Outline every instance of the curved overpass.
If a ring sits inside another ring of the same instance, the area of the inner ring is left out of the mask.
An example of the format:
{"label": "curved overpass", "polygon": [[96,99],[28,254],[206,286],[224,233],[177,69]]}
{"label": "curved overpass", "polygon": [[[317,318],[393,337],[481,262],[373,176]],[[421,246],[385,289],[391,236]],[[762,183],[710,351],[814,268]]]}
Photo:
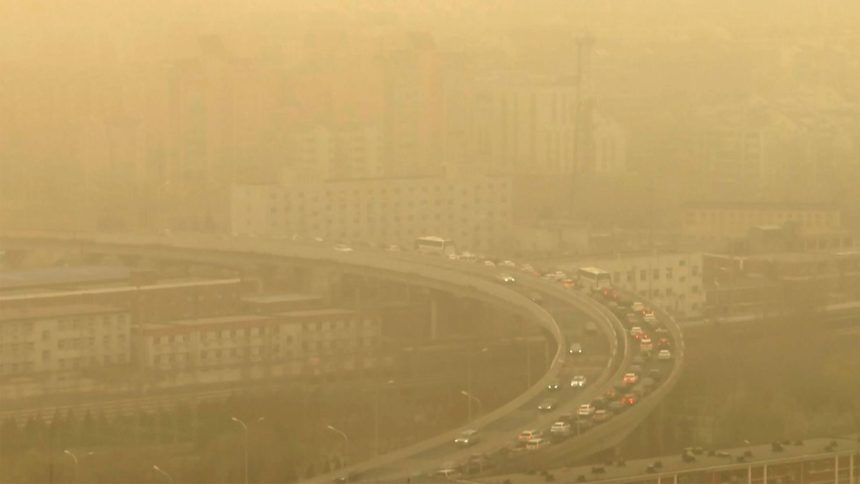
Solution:
{"label": "curved overpass", "polygon": [[[430,257],[359,251],[345,253],[335,252],[328,248],[288,245],[281,241],[254,239],[179,238],[175,237],[32,234],[0,234],[0,248],[26,250],[73,248],[85,252],[126,256],[142,256],[168,260],[234,267],[256,267],[289,263],[336,268],[346,273],[395,281],[451,292],[508,308],[512,313],[536,324],[552,336],[557,349],[545,375],[512,401],[470,423],[469,427],[480,428],[486,439],[477,446],[466,450],[453,448],[451,441],[461,429],[453,430],[402,449],[350,467],[336,474],[369,474],[376,482],[433,470],[442,462],[464,458],[475,451],[492,452],[511,444],[516,433],[523,428],[543,428],[556,419],[555,414],[538,415],[534,409],[550,381],[557,377],[565,365],[566,341],[557,321],[550,313],[521,292],[499,284],[494,273],[483,268]],[[565,442],[537,452],[529,452],[529,459],[512,458],[510,463],[519,468],[548,465],[553,462],[578,456],[584,457],[615,445],[635,428],[659,402],[678,379],[683,360],[683,339],[675,322],[662,315],[676,343],[676,356],[672,371],[660,385],[638,404],[610,421]],[[621,379],[633,356],[624,328],[612,312],[588,296],[562,288],[537,278],[521,277],[518,286],[574,307],[602,326],[610,345],[610,360],[598,377],[586,390],[560,407],[567,411],[590,400]],[[335,475],[319,476],[316,481],[330,480]]]}

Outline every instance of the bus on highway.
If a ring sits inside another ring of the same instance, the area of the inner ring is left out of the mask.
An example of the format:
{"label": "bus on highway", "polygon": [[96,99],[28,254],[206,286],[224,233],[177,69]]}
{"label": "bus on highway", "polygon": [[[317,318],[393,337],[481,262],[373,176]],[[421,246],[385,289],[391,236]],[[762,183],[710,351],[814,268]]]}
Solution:
{"label": "bus on highway", "polygon": [[415,249],[420,253],[444,255],[448,255],[455,254],[456,252],[454,244],[451,240],[436,236],[424,236],[415,238]]}
{"label": "bus on highway", "polygon": [[583,287],[596,291],[611,287],[611,273],[595,267],[585,267],[579,269],[577,273],[580,288]]}

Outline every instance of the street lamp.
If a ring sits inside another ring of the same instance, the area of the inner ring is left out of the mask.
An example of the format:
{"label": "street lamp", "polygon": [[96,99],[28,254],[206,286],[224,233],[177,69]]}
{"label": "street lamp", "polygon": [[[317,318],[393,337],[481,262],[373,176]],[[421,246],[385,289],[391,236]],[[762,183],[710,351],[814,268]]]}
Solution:
{"label": "street lamp", "polygon": [[157,465],[153,465],[152,468],[159,473],[166,477],[171,484],[173,484],[174,481],[171,475],[163,470]]}
{"label": "street lamp", "polygon": [[[383,385],[379,385],[377,388],[376,397],[375,407],[374,422],[374,455],[379,455],[379,428],[380,400],[380,395],[381,389]],[[385,385],[391,385],[395,383],[395,380],[392,379],[387,381]]]}
{"label": "street lamp", "polygon": [[345,443],[344,458],[345,461],[348,460],[349,454],[349,439],[347,435],[342,431],[336,428],[331,425],[327,425],[327,429],[331,431],[335,432],[339,434],[343,437]]}
{"label": "street lamp", "polygon": [[[248,474],[249,470],[248,459],[248,427],[246,423],[240,419],[236,417],[232,417],[231,420],[236,423],[240,424],[243,429],[244,435],[244,483],[248,484]],[[263,421],[265,417],[260,417],[255,421],[259,422]]]}
{"label": "street lamp", "polygon": [[482,413],[482,404],[481,400],[469,392],[462,389],[460,393],[468,398],[468,419],[470,423],[472,420],[472,399],[478,404],[479,410],[479,414]]}
{"label": "street lamp", "polygon": [[74,481],[72,482],[77,482],[78,480],[78,469],[79,461],[76,455],[66,448],[63,452],[72,458],[74,462]]}

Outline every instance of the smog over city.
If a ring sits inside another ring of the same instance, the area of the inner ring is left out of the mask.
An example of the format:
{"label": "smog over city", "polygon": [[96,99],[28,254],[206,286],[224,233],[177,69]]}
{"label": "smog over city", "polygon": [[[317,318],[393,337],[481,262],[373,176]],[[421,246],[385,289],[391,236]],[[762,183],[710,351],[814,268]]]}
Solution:
{"label": "smog over city", "polygon": [[102,484],[434,483],[509,484],[568,483],[860,483],[860,219],[860,1],[851,0],[0,0],[0,484],[37,483]]}

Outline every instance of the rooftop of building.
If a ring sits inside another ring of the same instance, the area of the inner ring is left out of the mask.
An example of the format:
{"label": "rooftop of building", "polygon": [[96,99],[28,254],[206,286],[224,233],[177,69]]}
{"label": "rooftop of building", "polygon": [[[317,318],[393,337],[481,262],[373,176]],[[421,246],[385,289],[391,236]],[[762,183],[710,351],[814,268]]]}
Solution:
{"label": "rooftop of building", "polygon": [[25,288],[76,285],[93,284],[107,282],[128,280],[131,276],[131,271],[128,267],[110,266],[81,266],[77,267],[61,267],[0,272],[0,291],[14,290]]}
{"label": "rooftop of building", "polygon": [[0,322],[22,321],[29,320],[59,317],[66,317],[101,314],[109,314],[125,312],[125,310],[114,306],[90,304],[69,304],[52,306],[4,309],[0,314]]}
{"label": "rooftop of building", "polygon": [[305,310],[282,312],[277,314],[277,316],[288,318],[308,318],[319,317],[342,316],[348,316],[355,315],[356,311],[347,309],[337,308],[329,308],[325,309]]}
{"label": "rooftop of building", "polygon": [[835,204],[824,202],[783,202],[761,201],[703,201],[691,201],[684,204],[682,208],[689,209],[724,209],[747,210],[840,210]]}
{"label": "rooftop of building", "polygon": [[54,290],[43,288],[38,288],[33,290],[27,289],[5,292],[0,297],[0,303],[7,302],[48,298],[83,296],[89,295],[112,294],[134,291],[146,291],[224,285],[236,284],[242,281],[238,278],[217,279],[201,278],[183,278],[162,281],[151,284],[136,285],[108,283],[97,287],[82,289]]}
{"label": "rooftop of building", "polygon": [[320,296],[314,295],[291,293],[286,294],[259,294],[243,296],[241,300],[246,303],[263,304],[291,303],[298,302],[310,302],[319,301],[322,299]]}

